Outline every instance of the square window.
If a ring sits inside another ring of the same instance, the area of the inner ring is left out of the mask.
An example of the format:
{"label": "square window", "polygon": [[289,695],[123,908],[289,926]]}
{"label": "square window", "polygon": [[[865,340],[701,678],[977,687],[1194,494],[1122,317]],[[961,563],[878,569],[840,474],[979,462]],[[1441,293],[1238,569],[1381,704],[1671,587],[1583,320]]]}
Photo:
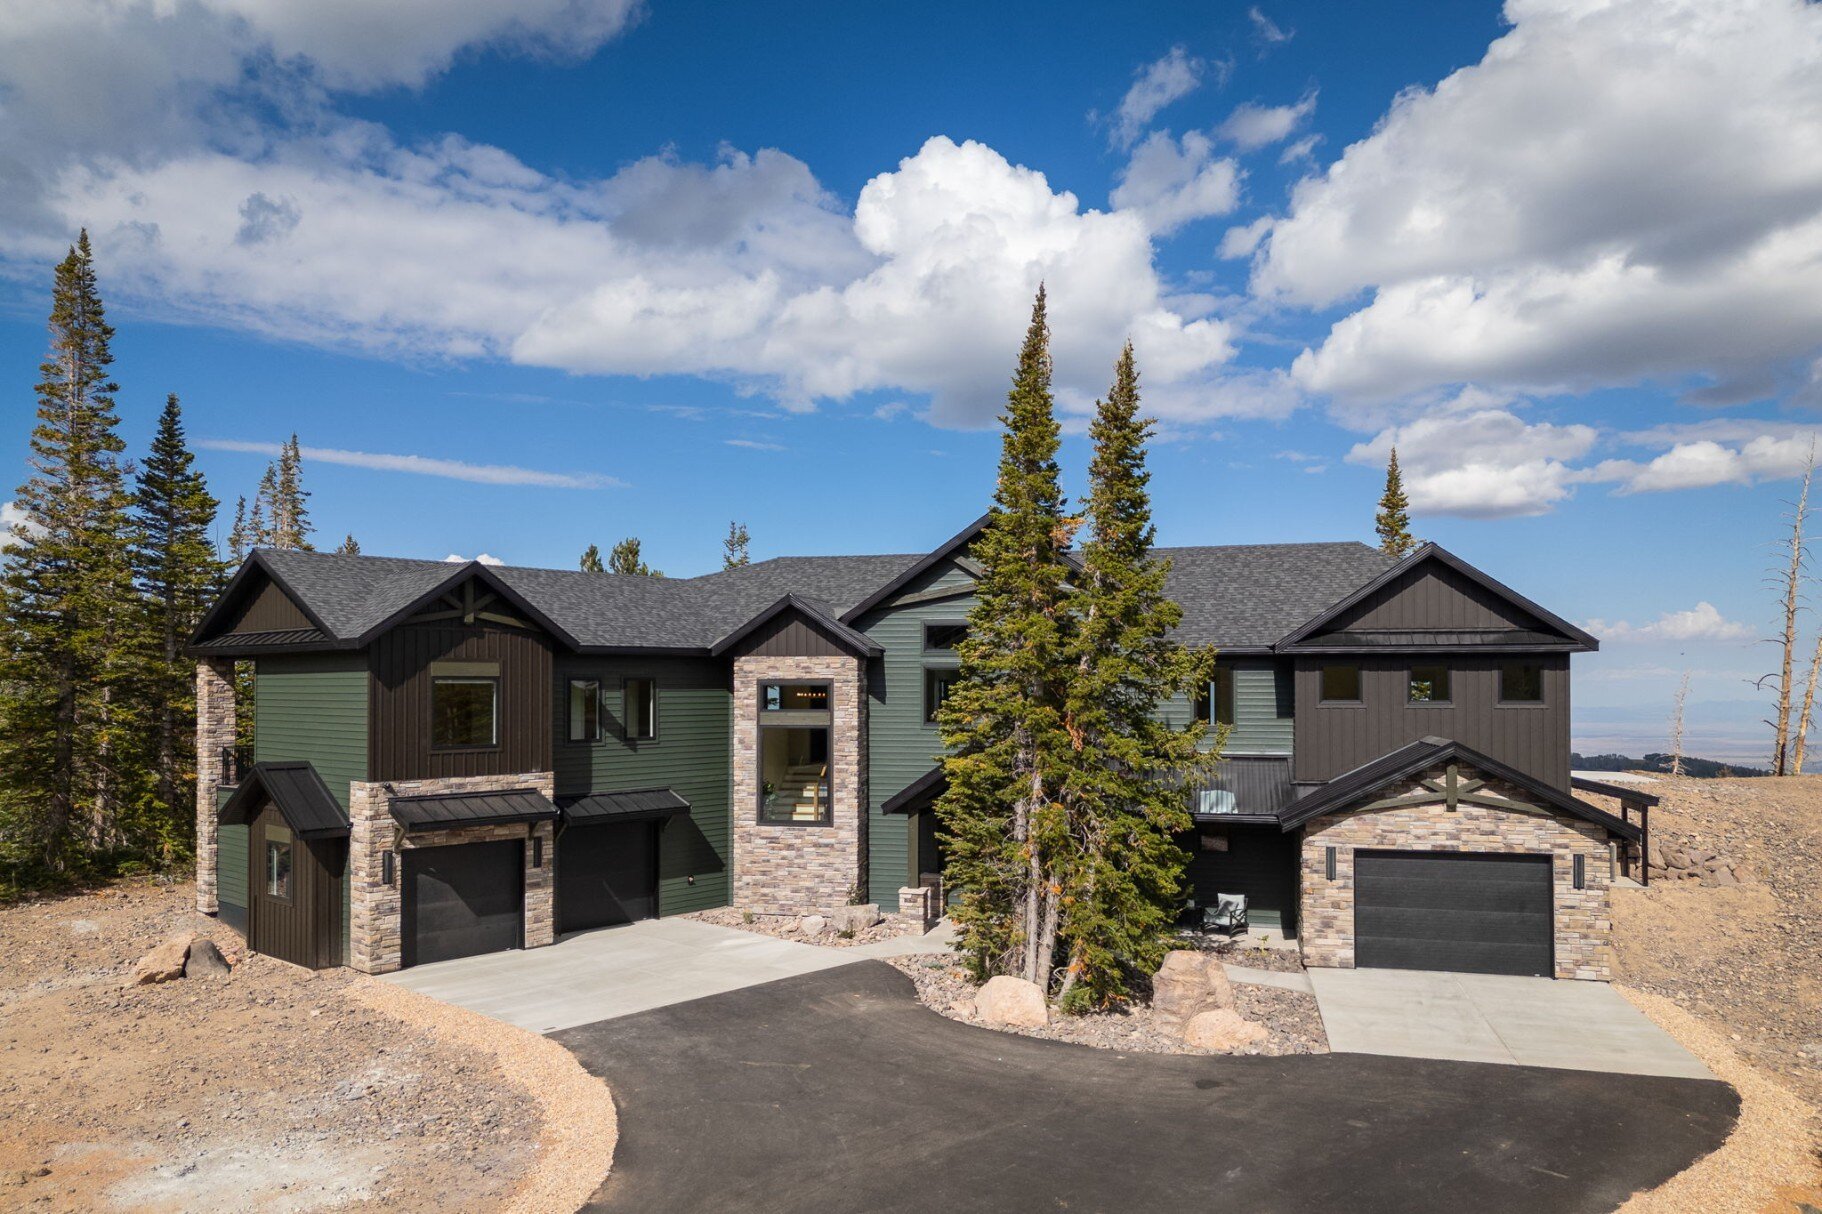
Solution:
{"label": "square window", "polygon": [[959,670],[952,668],[926,668],[924,680],[924,719],[926,723],[934,724],[938,711],[960,678]]}
{"label": "square window", "polygon": [[1505,703],[1542,703],[1544,698],[1543,689],[1543,668],[1538,662],[1506,662],[1501,666],[1500,687],[1500,700]]}
{"label": "square window", "polygon": [[289,901],[292,869],[292,843],[289,831],[269,826],[266,833],[265,848],[266,897]]}
{"label": "square window", "polygon": [[1321,667],[1320,676],[1320,699],[1324,702],[1344,702],[1357,703],[1361,701],[1361,670],[1357,664],[1328,664]]}
{"label": "square window", "polygon": [[1415,704],[1443,704],[1451,701],[1449,667],[1438,664],[1412,665],[1409,673],[1408,688],[1408,702]]}
{"label": "square window", "polygon": [[624,718],[626,739],[633,741],[648,741],[656,738],[656,681],[651,678],[627,678],[624,685]]}
{"label": "square window", "polygon": [[431,738],[433,749],[487,748],[497,745],[497,708],[498,680],[494,678],[443,676],[433,677],[431,702],[432,720]]}
{"label": "square window", "polygon": [[600,706],[599,683],[595,680],[570,680],[569,685],[568,724],[568,739],[573,742],[593,742],[600,740]]}
{"label": "square window", "polygon": [[968,630],[966,622],[932,622],[924,624],[924,650],[934,652],[952,652],[966,636]]}

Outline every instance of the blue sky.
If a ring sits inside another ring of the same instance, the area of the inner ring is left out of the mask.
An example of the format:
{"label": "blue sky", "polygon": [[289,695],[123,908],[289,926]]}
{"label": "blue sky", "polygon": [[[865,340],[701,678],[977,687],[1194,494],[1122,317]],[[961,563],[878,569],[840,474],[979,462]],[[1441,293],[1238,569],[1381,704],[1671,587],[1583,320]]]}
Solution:
{"label": "blue sky", "polygon": [[[749,525],[756,554],[926,549],[980,511],[992,484],[995,417],[1035,281],[1049,281],[1062,411],[1076,430],[1130,334],[1161,426],[1153,489],[1166,544],[1367,538],[1389,443],[1404,456],[1419,531],[1606,637],[1603,653],[1577,661],[1577,744],[1658,749],[1676,681],[1690,671],[1693,748],[1742,761],[1764,753],[1763,700],[1746,682],[1772,667],[1768,566],[1822,398],[1822,12],[1796,0],[1513,0],[1508,4],[1151,3],[1113,16],[1090,6],[738,6],[618,0],[403,0],[384,9],[286,2],[77,0],[0,16],[0,368],[9,368],[10,484],[21,479],[50,264],[81,224],[91,229],[113,318],[126,434],[141,448],[164,392],[180,392],[214,492],[251,494],[271,444],[299,433],[321,541],[353,532],[367,552],[570,566],[584,546],[638,534],[652,563],[676,575],[713,569],[728,519]],[[73,104],[64,85],[72,68],[111,83]],[[1087,452],[1073,436],[1064,457],[1078,487]]]}

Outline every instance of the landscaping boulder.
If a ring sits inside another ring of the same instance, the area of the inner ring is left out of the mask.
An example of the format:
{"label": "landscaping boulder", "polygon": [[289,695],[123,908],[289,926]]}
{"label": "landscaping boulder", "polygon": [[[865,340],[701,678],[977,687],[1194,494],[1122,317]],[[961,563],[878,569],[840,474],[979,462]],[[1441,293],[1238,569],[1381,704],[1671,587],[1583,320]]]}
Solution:
{"label": "landscaping boulder", "polygon": [[191,943],[183,972],[185,977],[208,977],[225,975],[231,972],[231,966],[221,951],[212,940],[206,937],[199,937]]}
{"label": "landscaping boulder", "polygon": [[987,1024],[1031,1028],[1042,1027],[1048,1023],[1048,1011],[1042,991],[1034,983],[1014,977],[1002,975],[991,978],[975,996],[975,1010],[979,1019]]}
{"label": "landscaping boulder", "polygon": [[1167,954],[1163,964],[1153,978],[1152,1010],[1161,1027],[1170,1030],[1180,1027],[1200,1012],[1234,1008],[1234,994],[1221,962],[1216,956],[1192,950],[1176,950]]}
{"label": "landscaping boulder", "polygon": [[878,904],[845,905],[835,911],[833,922],[836,931],[857,934],[880,923],[882,916]]}
{"label": "landscaping boulder", "polygon": [[168,938],[142,957],[134,968],[128,985],[152,985],[175,980],[184,977],[186,960],[193,942],[199,937],[192,933],[181,933]]}
{"label": "landscaping boulder", "polygon": [[813,914],[804,917],[798,921],[798,926],[801,933],[807,936],[813,936],[821,934],[827,928],[827,920],[821,914]]}
{"label": "landscaping boulder", "polygon": [[1260,1024],[1247,1020],[1231,1009],[1224,1008],[1200,1012],[1191,1018],[1183,1028],[1183,1040],[1190,1048],[1218,1052],[1232,1052],[1263,1043],[1269,1036],[1268,1031]]}

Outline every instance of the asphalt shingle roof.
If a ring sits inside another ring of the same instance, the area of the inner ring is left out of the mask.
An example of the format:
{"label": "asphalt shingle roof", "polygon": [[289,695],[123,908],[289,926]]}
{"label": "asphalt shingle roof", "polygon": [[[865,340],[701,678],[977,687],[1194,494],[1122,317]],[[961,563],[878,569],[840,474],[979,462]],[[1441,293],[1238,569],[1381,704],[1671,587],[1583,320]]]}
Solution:
{"label": "asphalt shingle roof", "polygon": [[1184,610],[1178,636],[1187,643],[1242,648],[1265,648],[1384,572],[1396,561],[1376,549],[1354,542],[1160,548],[1153,551],[1172,560],[1165,590]]}

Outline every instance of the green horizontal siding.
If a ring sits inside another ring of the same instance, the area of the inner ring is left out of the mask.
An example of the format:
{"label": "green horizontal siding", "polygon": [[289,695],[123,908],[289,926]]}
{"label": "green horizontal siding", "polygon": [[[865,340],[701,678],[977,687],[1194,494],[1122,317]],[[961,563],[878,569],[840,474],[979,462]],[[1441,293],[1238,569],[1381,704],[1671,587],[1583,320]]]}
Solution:
{"label": "green horizontal siding", "polygon": [[[692,804],[690,815],[673,819],[660,832],[660,914],[671,915],[730,904],[731,696],[725,662],[684,658],[646,659],[642,658],[558,659],[555,682],[554,751],[557,792],[562,795],[652,787],[670,787]],[[657,684],[657,738],[631,744],[621,739],[622,687],[628,677],[653,677]],[[568,682],[573,678],[596,679],[603,692],[602,740],[590,743],[568,742]]]}
{"label": "green horizontal siding", "polygon": [[255,762],[309,761],[345,809],[349,805],[350,783],[368,778],[368,673],[363,655],[305,655],[259,658],[255,674]]}
{"label": "green horizontal siding", "polygon": [[247,907],[248,848],[249,828],[244,824],[226,824],[219,827],[217,861],[217,901],[239,908]]}
{"label": "green horizontal siding", "polygon": [[[923,653],[923,624],[965,619],[975,600],[970,595],[927,603],[919,603],[874,613],[861,622],[861,629],[884,650],[871,680],[869,710],[869,898],[888,910],[895,909],[899,890],[909,878],[907,816],[882,814],[881,805],[931,769],[943,750],[936,728],[924,722],[924,672],[926,665],[955,666],[954,656]],[[951,562],[944,562],[902,593],[913,594],[938,588],[959,588],[971,585],[972,577]]]}

